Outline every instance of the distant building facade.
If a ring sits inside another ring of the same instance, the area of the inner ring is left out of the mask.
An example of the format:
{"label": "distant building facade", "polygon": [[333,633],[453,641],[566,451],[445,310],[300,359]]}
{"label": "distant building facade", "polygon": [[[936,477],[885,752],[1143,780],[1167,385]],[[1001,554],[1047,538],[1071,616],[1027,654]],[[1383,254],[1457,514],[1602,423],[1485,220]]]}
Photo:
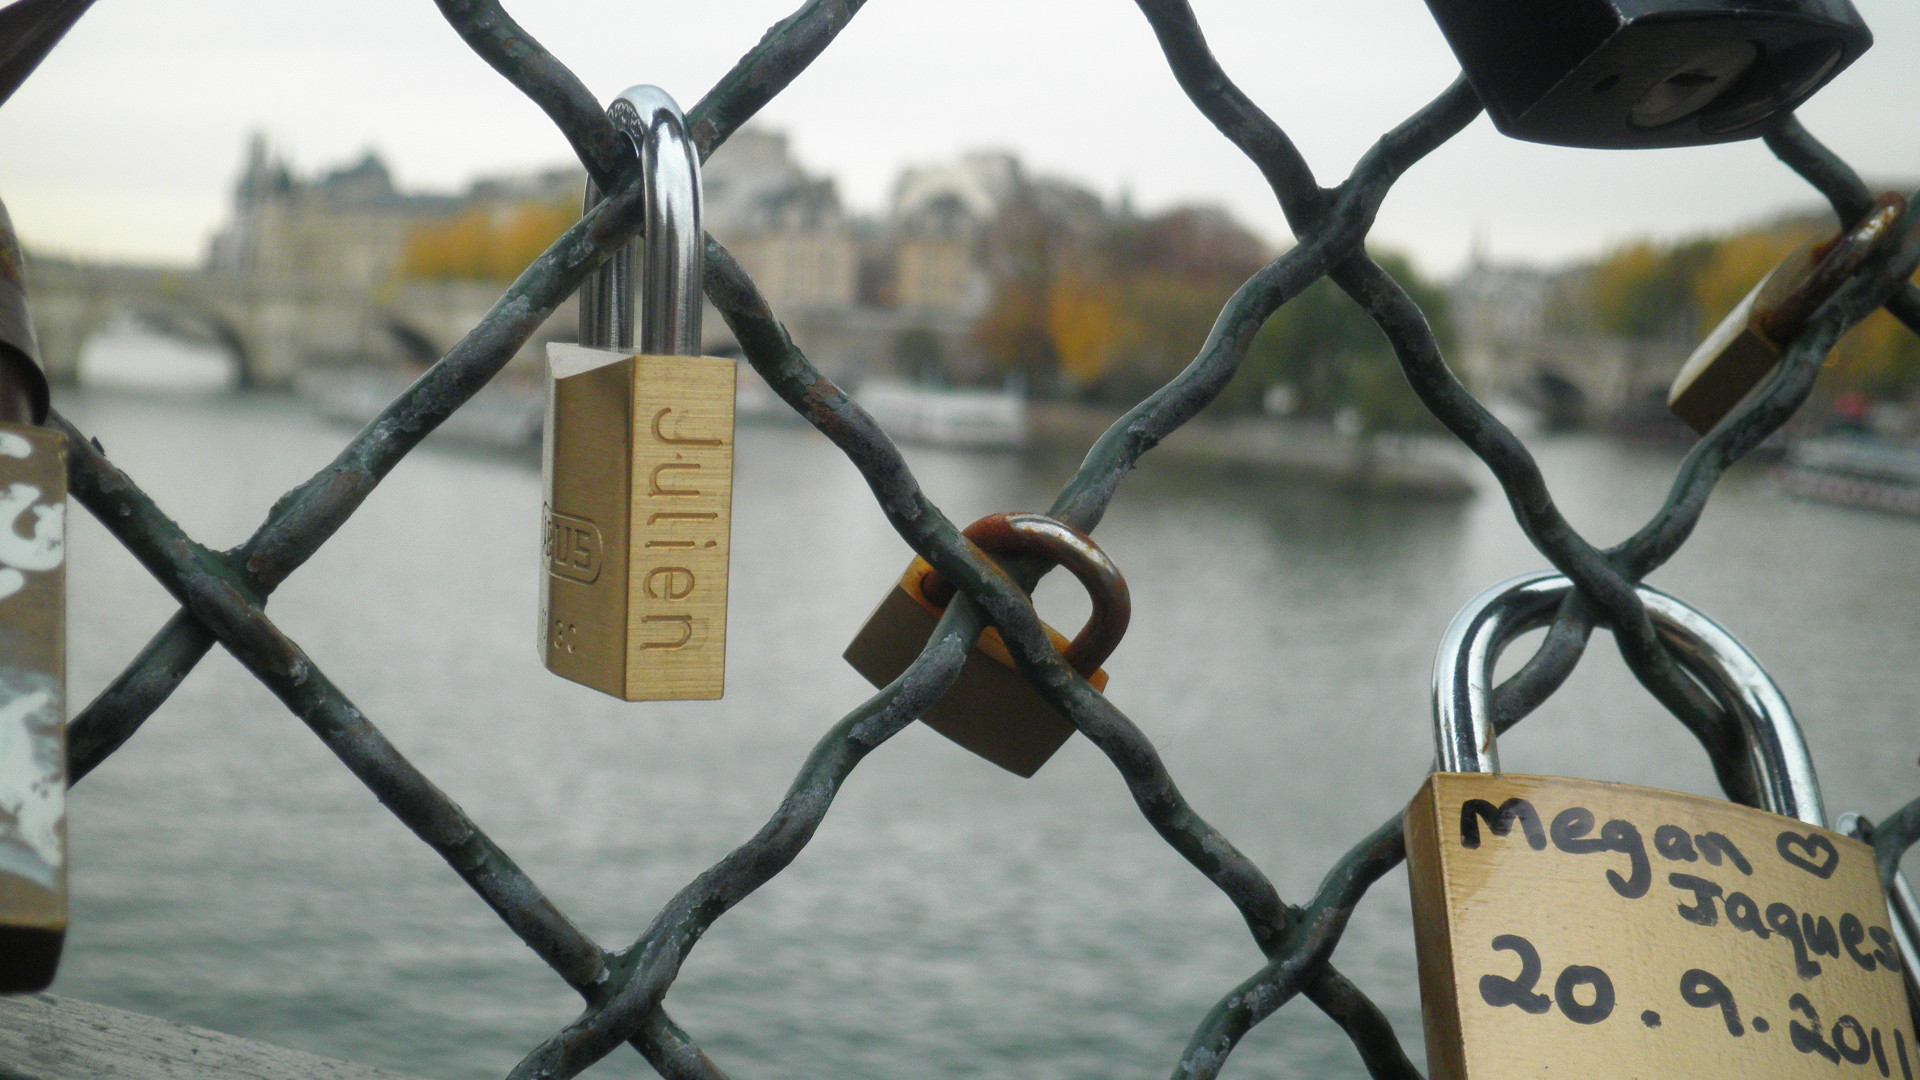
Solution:
{"label": "distant building facade", "polygon": [[278,277],[294,277],[370,287],[385,283],[397,275],[409,236],[422,222],[450,216],[466,205],[467,200],[451,196],[401,193],[394,185],[390,172],[377,154],[370,151],[359,161],[306,182],[295,177],[283,158],[272,150],[264,136],[255,134],[249,144],[246,164],[234,192],[234,216],[228,227],[214,239],[208,256],[211,267]]}
{"label": "distant building facade", "polygon": [[703,169],[705,227],[736,256],[776,311],[802,311],[852,308],[860,293],[860,252],[853,227],[841,203],[834,180],[808,174],[793,157],[786,135],[748,127],[736,133],[713,154]]}

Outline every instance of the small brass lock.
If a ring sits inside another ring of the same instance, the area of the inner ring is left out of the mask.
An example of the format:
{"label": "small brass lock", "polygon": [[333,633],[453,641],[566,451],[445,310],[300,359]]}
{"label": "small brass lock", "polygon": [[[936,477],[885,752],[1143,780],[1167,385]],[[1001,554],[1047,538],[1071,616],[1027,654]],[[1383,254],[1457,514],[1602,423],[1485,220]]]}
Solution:
{"label": "small brass lock", "polygon": [[[676,104],[658,87],[640,86],[627,90],[608,110],[610,120],[634,140],[646,179],[644,256],[638,291],[644,306],[639,355],[635,355],[631,246],[616,254],[580,288],[581,345],[549,345],[549,396],[543,450],[545,500],[540,642],[547,667],[557,674],[627,701],[719,699],[724,689],[736,364],[729,359],[688,355],[700,345],[703,253],[698,159]],[[598,203],[598,193],[589,181],[586,205]]]}
{"label": "small brass lock", "polygon": [[1486,704],[1493,666],[1506,643],[1548,622],[1571,588],[1565,578],[1545,573],[1516,579],[1481,594],[1454,620],[1441,647],[1433,679],[1439,766],[1409,806],[1404,823],[1430,1069],[1435,1080],[1515,1080],[1522,1077],[1615,1080],[1854,1076],[1914,1077],[1920,1061],[1902,979],[1904,969],[1870,846],[1827,829],[1811,761],[1785,700],[1751,655],[1719,627],[1672,597],[1643,586],[1639,593],[1662,638],[1689,672],[1738,722],[1761,780],[1765,810],[1613,783],[1500,774]]}
{"label": "small brass lock", "polygon": [[1782,344],[1797,335],[1814,312],[1849,281],[1902,217],[1907,201],[1900,194],[1888,194],[1853,228],[1822,242],[1811,242],[1795,250],[1755,286],[1692,353],[1675,378],[1669,393],[1669,408],[1698,433],[1705,434],[1740,403],[1778,366],[1783,354]]}
{"label": "small brass lock", "polygon": [[67,503],[66,442],[63,434],[38,425],[48,410],[45,382],[34,359],[36,352],[26,309],[20,256],[4,206],[0,206],[0,994],[45,989],[55,973],[67,924],[65,689],[65,523]]}
{"label": "small brass lock", "polygon": [[[961,746],[1022,777],[1031,777],[1076,730],[1070,721],[1046,702],[1018,673],[997,630],[985,628],[955,685],[919,719]],[[1039,514],[998,514],[969,525],[963,535],[984,551],[995,554],[1024,553],[1048,558],[1071,571],[1089,591],[1094,607],[1087,623],[1071,643],[1051,627],[1043,626],[1057,651],[1098,690],[1105,690],[1107,675],[1100,667],[1122,638],[1131,615],[1129,590],[1117,567],[1086,534]],[[916,558],[900,581],[875,610],[844,654],[846,660],[875,687],[884,687],[900,675],[922,651],[955,591],[926,561]]]}
{"label": "small brass lock", "polygon": [[1543,143],[1602,148],[1672,147],[1731,141],[1759,136],[1768,120],[1796,107],[1862,54],[1873,37],[1849,0],[1467,0],[1428,0],[1428,6],[1496,127],[1510,137]]}

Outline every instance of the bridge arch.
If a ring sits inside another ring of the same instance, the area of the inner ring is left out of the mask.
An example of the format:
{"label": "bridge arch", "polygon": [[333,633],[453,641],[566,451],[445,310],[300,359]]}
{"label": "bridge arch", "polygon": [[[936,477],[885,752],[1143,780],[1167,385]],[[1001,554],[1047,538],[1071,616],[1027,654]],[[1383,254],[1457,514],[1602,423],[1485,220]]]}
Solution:
{"label": "bridge arch", "polygon": [[91,305],[67,326],[55,328],[36,315],[36,330],[50,374],[65,375],[80,384],[161,381],[223,389],[245,388],[255,383],[249,345],[241,328],[221,312],[173,297],[159,303],[154,297],[113,296]]}

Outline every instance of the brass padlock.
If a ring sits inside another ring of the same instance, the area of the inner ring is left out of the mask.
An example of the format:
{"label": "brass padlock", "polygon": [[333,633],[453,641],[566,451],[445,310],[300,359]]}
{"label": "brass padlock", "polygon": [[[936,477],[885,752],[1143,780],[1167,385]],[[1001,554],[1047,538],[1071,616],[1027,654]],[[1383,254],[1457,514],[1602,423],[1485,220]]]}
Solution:
{"label": "brass padlock", "polygon": [[52,982],[68,920],[65,819],[65,529],[67,476],[65,435],[30,422],[45,419],[48,402],[27,316],[19,252],[4,206],[0,206],[0,421],[0,468],[0,993],[40,990]]}
{"label": "brass padlock", "polygon": [[1814,312],[1846,284],[1891,231],[1906,209],[1906,199],[1895,192],[1882,196],[1856,226],[1824,241],[1809,242],[1794,251],[1755,286],[1690,356],[1676,376],[1669,393],[1669,408],[1697,432],[1705,434],[1753,391],[1777,367],[1783,354],[1783,344],[1797,335]]}
{"label": "brass padlock", "polygon": [[[634,298],[632,249],[622,250],[580,288],[581,345],[549,345],[549,394],[543,449],[545,503],[540,642],[547,667],[557,674],[627,701],[717,699],[724,691],[736,366],[730,359],[689,355],[700,345],[703,253],[699,163],[676,104],[658,87],[628,89],[608,109],[609,118],[635,142],[645,179],[645,236],[637,291],[643,305],[638,356],[634,348]],[[587,206],[599,200],[590,181]]]}
{"label": "brass padlock", "polygon": [[1435,1080],[1727,1078],[1857,1076],[1914,1077],[1920,1058],[1901,976],[1904,970],[1870,846],[1827,829],[1811,761],[1785,700],[1751,655],[1718,626],[1670,596],[1643,586],[1639,593],[1660,634],[1691,676],[1728,709],[1744,733],[1767,810],[1612,783],[1500,774],[1486,703],[1494,665],[1506,643],[1548,622],[1571,589],[1565,578],[1545,573],[1516,579],[1481,594],[1453,621],[1436,660],[1434,694],[1439,766],[1409,806],[1404,821],[1430,1071]]}
{"label": "brass padlock", "polygon": [[1764,132],[1766,121],[1797,107],[1870,47],[1873,35],[1848,0],[1426,0],[1429,8],[1498,130],[1512,137],[1551,144],[1606,148],[1673,147],[1752,138]]}
{"label": "brass padlock", "polygon": [[[1022,777],[1031,777],[1076,730],[1070,721],[1046,702],[1018,673],[997,630],[985,629],[955,685],[919,719],[961,746]],[[1088,621],[1072,642],[1042,624],[1057,651],[1098,690],[1105,690],[1107,675],[1100,667],[1121,640],[1131,616],[1130,594],[1118,569],[1089,536],[1054,519],[1039,514],[999,514],[984,518],[965,529],[965,536],[984,551],[996,554],[1022,553],[1044,557],[1070,570],[1088,590],[1094,604]],[[955,591],[925,560],[915,559],[897,585],[873,612],[843,657],[877,688],[894,681],[922,651]]]}

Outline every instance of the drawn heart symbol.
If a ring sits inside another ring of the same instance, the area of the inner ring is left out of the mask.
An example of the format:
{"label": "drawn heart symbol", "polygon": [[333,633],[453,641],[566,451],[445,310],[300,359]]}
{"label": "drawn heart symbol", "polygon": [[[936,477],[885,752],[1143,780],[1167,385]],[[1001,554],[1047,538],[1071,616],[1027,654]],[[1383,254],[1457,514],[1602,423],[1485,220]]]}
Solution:
{"label": "drawn heart symbol", "polygon": [[[1823,880],[1830,878],[1837,868],[1840,858],[1839,852],[1828,838],[1819,834],[1800,834],[1789,830],[1781,832],[1777,841],[1778,852],[1785,861]],[[1824,855],[1823,861],[1815,862],[1815,856]]]}

